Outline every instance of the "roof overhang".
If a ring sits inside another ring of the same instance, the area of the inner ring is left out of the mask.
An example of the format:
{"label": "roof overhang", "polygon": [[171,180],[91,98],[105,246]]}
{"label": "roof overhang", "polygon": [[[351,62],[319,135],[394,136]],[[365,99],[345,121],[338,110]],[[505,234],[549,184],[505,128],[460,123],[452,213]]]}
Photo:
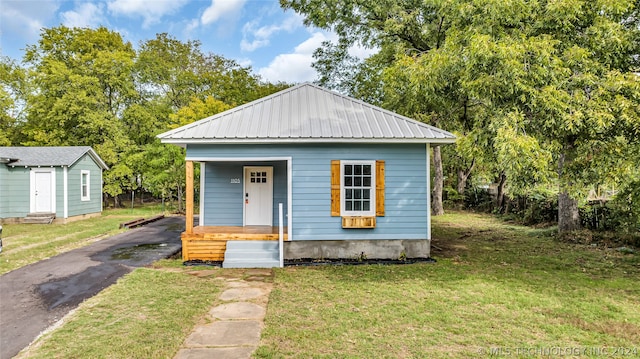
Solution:
{"label": "roof overhang", "polygon": [[346,139],[339,139],[333,138],[329,139],[315,138],[310,139],[308,138],[293,139],[289,138],[284,139],[193,139],[189,140],[181,139],[161,139],[161,143],[173,144],[182,147],[189,145],[205,145],[234,144],[239,145],[243,144],[248,145],[273,144],[345,144],[349,143],[374,144],[405,144],[409,143],[450,144],[455,143],[456,138],[445,138],[427,139],[405,138],[373,139],[369,138],[356,139],[352,138]]}

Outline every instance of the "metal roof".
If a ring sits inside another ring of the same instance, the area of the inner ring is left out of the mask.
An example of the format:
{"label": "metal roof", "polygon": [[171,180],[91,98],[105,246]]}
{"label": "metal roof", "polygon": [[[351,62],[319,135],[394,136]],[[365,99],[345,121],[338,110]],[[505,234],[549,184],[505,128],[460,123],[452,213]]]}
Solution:
{"label": "metal roof", "polygon": [[263,98],[158,135],[162,142],[182,145],[202,143],[274,143],[319,142],[323,143],[346,142],[388,142],[453,143],[456,137],[448,132],[332,91],[310,83],[304,83]]}
{"label": "metal roof", "polygon": [[70,166],[77,162],[81,157],[88,153],[100,167],[106,170],[108,167],[92,148],[88,146],[69,146],[65,147],[0,147],[0,163],[4,163],[8,166],[42,167],[61,166]]}

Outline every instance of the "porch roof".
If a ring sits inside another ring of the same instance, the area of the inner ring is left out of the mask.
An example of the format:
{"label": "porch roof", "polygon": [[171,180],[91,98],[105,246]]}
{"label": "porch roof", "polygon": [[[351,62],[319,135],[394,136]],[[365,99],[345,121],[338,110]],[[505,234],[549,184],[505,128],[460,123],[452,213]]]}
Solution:
{"label": "porch roof", "polygon": [[392,143],[396,142],[441,143],[453,143],[456,137],[448,132],[353,98],[326,89],[310,83],[304,83],[263,98],[158,135],[162,142],[180,145],[193,144],[234,143],[276,143],[317,142],[324,143],[347,142],[373,142]]}

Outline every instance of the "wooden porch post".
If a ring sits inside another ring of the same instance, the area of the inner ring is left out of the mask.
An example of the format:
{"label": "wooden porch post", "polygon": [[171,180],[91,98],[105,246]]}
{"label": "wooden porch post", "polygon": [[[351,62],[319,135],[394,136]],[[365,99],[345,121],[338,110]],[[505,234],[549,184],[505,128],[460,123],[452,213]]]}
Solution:
{"label": "wooden porch post", "polygon": [[194,225],[194,186],[193,161],[186,161],[186,228],[185,230],[187,234],[192,234]]}

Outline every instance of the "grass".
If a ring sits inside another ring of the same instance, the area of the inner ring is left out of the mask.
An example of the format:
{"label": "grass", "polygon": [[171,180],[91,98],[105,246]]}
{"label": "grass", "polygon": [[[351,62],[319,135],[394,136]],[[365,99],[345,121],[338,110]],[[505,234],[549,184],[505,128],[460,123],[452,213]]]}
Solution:
{"label": "grass", "polygon": [[99,217],[76,221],[65,224],[42,225],[38,224],[4,224],[2,233],[3,249],[0,255],[0,275],[21,267],[94,242],[98,240],[124,231],[118,228],[120,223],[137,218],[148,217],[162,212],[160,206],[147,206],[142,208],[130,209],[107,210]]}
{"label": "grass", "polygon": [[640,257],[636,254],[625,254],[615,251],[554,241],[553,229],[534,229],[504,223],[490,216],[465,213],[454,213],[434,219],[434,243],[439,249],[432,252],[438,263],[397,266],[361,266],[290,268],[277,271],[260,347],[254,355],[259,358],[468,358],[500,353],[526,356],[524,349],[578,348],[581,357],[598,356],[597,348],[631,348],[637,356],[640,350],[640,287],[637,280],[640,275]]}
{"label": "grass", "polygon": [[[255,358],[459,358],[501,356],[526,357],[612,357],[614,348],[627,348],[625,357],[637,357],[640,352],[640,285],[640,255],[556,241],[553,229],[534,229],[502,222],[490,216],[467,213],[454,213],[434,218],[434,264],[306,267],[277,268],[260,346],[254,354]],[[214,278],[234,274],[233,270],[217,270],[212,274],[192,268],[185,268],[177,260],[163,260],[148,268],[137,269],[114,285],[81,305],[65,324],[40,340],[35,347],[22,356],[30,358],[85,357],[172,358],[193,327],[216,302],[221,283]],[[572,349],[571,355],[560,355],[558,350]]]}
{"label": "grass", "polygon": [[[82,303],[75,313],[71,314],[62,326],[39,339],[31,349],[20,354],[17,358],[171,358],[177,353],[184,340],[196,324],[216,302],[223,282],[212,276],[196,276],[188,274],[186,269],[169,269],[161,270],[146,268],[138,268],[96,296]],[[175,267],[174,263],[168,267]]]}

